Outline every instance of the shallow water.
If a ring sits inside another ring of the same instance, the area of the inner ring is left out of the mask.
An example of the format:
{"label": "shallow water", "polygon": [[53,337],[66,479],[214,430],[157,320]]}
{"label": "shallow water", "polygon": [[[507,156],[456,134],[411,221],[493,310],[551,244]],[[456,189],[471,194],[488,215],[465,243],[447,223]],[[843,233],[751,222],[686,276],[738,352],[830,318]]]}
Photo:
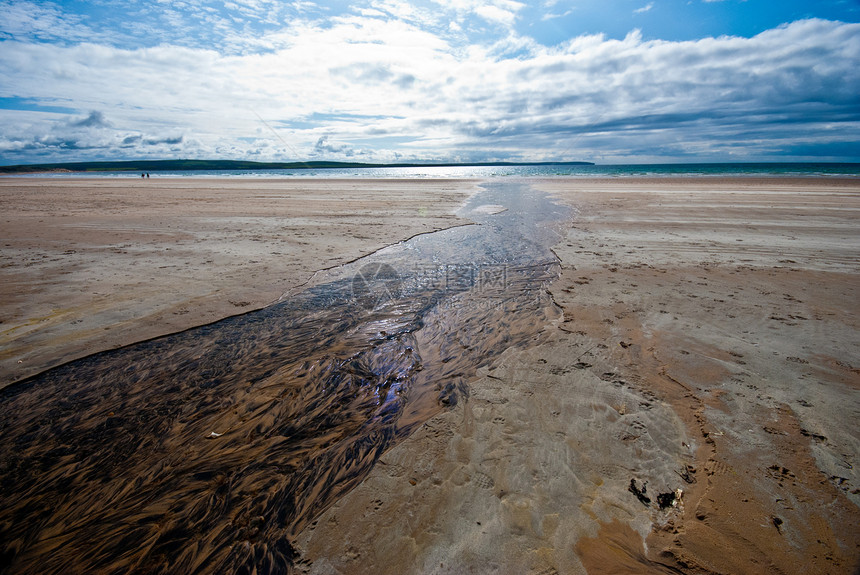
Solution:
{"label": "shallow water", "polygon": [[433,415],[468,396],[467,382],[476,370],[511,345],[528,345],[557,313],[544,288],[558,273],[557,261],[549,247],[558,241],[557,226],[568,217],[566,210],[519,181],[488,183],[461,211],[477,224],[419,236],[351,264],[315,276],[312,286],[260,311],[75,361],[0,391],[0,571],[20,573],[131,572],[176,573],[288,573],[297,560],[289,541],[311,520],[359,482],[387,449]]}

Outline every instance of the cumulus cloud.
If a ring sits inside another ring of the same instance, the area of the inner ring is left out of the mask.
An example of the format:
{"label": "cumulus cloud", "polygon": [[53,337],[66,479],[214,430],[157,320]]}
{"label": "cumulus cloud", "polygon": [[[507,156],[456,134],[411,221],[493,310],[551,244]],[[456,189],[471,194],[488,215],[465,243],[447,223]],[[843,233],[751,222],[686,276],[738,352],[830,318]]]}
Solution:
{"label": "cumulus cloud", "polygon": [[321,136],[317,141],[314,147],[313,156],[328,158],[333,156],[351,158],[356,155],[356,151],[349,145],[335,143],[329,141],[329,136]]}
{"label": "cumulus cloud", "polygon": [[3,110],[0,116],[6,128],[0,138],[0,154],[11,156],[26,155],[35,161],[64,160],[67,153],[76,153],[76,158],[105,159],[115,158],[118,152],[131,150],[138,156],[176,152],[184,141],[184,136],[173,129],[144,133],[118,128],[100,111],[93,111],[83,117],[69,116],[57,114],[34,113],[28,122],[22,122],[20,116],[11,116],[8,110]]}
{"label": "cumulus cloud", "polygon": [[82,127],[86,128],[97,127],[110,127],[109,123],[105,118],[103,113],[98,111],[92,111],[89,115],[84,118],[72,120],[69,125],[73,127]]}
{"label": "cumulus cloud", "polygon": [[480,6],[475,9],[475,13],[487,20],[491,22],[495,22],[507,26],[512,26],[516,18],[516,12],[511,10],[492,5],[487,5],[485,6]]}
{"label": "cumulus cloud", "polygon": [[[512,31],[490,42],[463,44],[447,25],[428,24],[426,13],[404,12],[397,19],[389,14],[405,8],[394,0],[378,3],[379,14],[358,12],[325,19],[297,18],[255,39],[261,49],[249,52],[171,45],[121,49],[104,43],[53,43],[7,40],[0,51],[0,97],[22,97],[46,105],[59,102],[80,110],[76,115],[40,111],[0,110],[0,159],[6,163],[115,156],[253,157],[271,160],[361,157],[369,162],[402,159],[492,159],[634,161],[677,159],[773,159],[800,151],[808,158],[851,148],[833,143],[855,141],[860,125],[860,76],[856,64],[860,50],[860,25],[820,20],[800,20],[749,38],[723,37],[681,42],[645,40],[636,31],[621,39],[585,35],[548,48]],[[510,15],[495,19],[507,25],[522,5],[514,2],[479,3],[468,0],[435,0],[449,10],[485,20],[480,7],[492,6]]]}
{"label": "cumulus cloud", "polygon": [[526,6],[522,3],[511,0],[493,0],[488,2],[483,0],[433,0],[448,18],[454,17],[462,20],[469,15],[476,15],[490,23],[510,28],[516,20],[519,12]]}

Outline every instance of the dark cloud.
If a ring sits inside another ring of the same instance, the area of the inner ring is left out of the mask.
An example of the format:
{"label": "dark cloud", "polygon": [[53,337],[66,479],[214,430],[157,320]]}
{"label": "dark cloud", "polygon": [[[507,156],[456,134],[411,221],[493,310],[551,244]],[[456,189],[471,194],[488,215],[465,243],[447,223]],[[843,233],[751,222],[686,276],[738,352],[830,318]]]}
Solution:
{"label": "dark cloud", "polygon": [[314,147],[314,156],[340,155],[350,157],[355,156],[355,151],[348,145],[329,143],[329,136],[326,135],[319,138]]}
{"label": "dark cloud", "polygon": [[396,86],[402,90],[407,90],[413,87],[416,81],[416,77],[411,74],[404,74],[397,77],[392,83]]}
{"label": "dark cloud", "polygon": [[396,73],[392,71],[388,65],[372,63],[359,63],[348,66],[331,68],[330,72],[332,75],[341,77],[356,83],[366,85],[390,85],[405,91],[409,89],[416,83],[416,76],[410,73]]}
{"label": "dark cloud", "polygon": [[177,145],[183,143],[183,136],[178,136],[173,137],[153,138],[149,138],[145,140],[146,144],[151,146],[160,145]]}
{"label": "dark cloud", "polygon": [[103,113],[99,111],[92,111],[87,117],[70,122],[70,126],[74,127],[93,128],[97,128],[101,127],[108,128],[112,126],[106,119]]}

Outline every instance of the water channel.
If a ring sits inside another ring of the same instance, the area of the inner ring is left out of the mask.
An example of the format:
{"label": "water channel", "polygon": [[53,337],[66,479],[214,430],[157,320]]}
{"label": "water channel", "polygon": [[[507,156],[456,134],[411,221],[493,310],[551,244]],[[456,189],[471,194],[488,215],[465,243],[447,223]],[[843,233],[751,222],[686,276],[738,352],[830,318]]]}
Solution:
{"label": "water channel", "polygon": [[558,274],[558,263],[551,249],[570,213],[524,181],[487,182],[460,211],[475,224],[418,236],[343,267],[317,274],[308,286],[261,310],[68,363],[0,391],[0,573],[289,573],[296,559],[290,541],[319,514],[365,477],[381,455],[429,418],[468,397],[468,382],[477,370],[511,345],[529,345],[558,313],[544,289]]}

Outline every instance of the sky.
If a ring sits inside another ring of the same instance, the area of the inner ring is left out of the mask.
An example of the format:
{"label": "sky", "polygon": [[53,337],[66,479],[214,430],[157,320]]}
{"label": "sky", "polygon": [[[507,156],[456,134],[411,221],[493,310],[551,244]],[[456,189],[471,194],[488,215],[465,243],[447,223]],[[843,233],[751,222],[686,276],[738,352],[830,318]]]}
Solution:
{"label": "sky", "polygon": [[626,163],[769,161],[860,161],[860,0],[504,0],[342,1],[202,0],[25,2],[0,0],[0,164],[142,159],[232,159],[266,161],[330,160],[363,162],[590,161],[601,164]]}

